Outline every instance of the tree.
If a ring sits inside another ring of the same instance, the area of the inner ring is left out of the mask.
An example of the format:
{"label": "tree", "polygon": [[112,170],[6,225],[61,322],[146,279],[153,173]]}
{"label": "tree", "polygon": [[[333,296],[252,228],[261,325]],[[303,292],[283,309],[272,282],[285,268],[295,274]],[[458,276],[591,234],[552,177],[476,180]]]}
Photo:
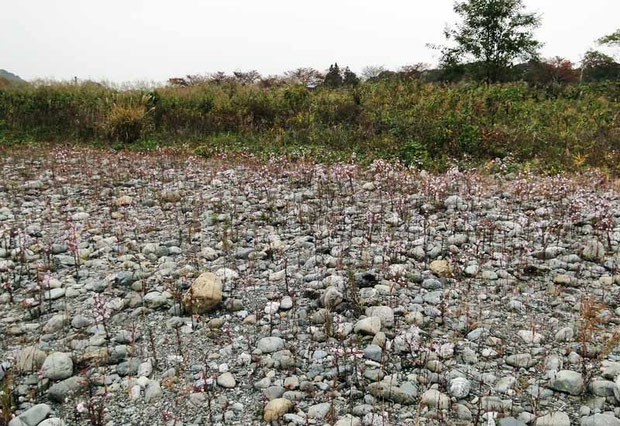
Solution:
{"label": "tree", "polygon": [[307,87],[315,87],[322,83],[324,79],[324,77],[322,73],[312,68],[306,68],[303,67],[293,70],[285,72],[285,77],[290,81],[294,83],[298,83],[302,84]]}
{"label": "tree", "polygon": [[417,63],[415,64],[402,66],[398,72],[400,78],[405,79],[419,79],[425,71],[429,69],[428,65],[424,63]]}
{"label": "tree", "polygon": [[248,84],[253,84],[261,79],[261,74],[255,70],[245,72],[241,71],[237,71],[233,72],[234,78],[239,82],[245,85]]}
{"label": "tree", "polygon": [[598,44],[613,47],[620,47],[620,29],[619,29],[614,32],[614,33],[604,36],[597,40]]}
{"label": "tree", "polygon": [[348,86],[357,86],[360,84],[360,80],[358,76],[352,71],[351,71],[349,67],[346,67],[343,73],[343,85]]}
{"label": "tree", "polygon": [[447,40],[454,43],[449,46],[438,46],[442,54],[442,62],[445,68],[462,66],[466,64],[472,66],[477,75],[488,83],[499,81],[505,73],[514,63],[518,59],[525,61],[537,58],[537,50],[543,45],[533,37],[533,32],[540,24],[540,17],[532,13],[525,13],[522,0],[467,0],[455,2],[454,10],[461,18],[461,22],[456,24],[455,28],[447,28],[444,33]]}
{"label": "tree", "polygon": [[333,64],[335,65],[331,65],[328,71],[325,75],[324,81],[323,83],[326,87],[335,88],[342,86],[343,82],[343,78],[339,67],[337,63]]}
{"label": "tree", "polygon": [[362,71],[362,75],[365,81],[366,80],[371,80],[375,79],[382,73],[386,71],[386,69],[382,66],[366,66]]}
{"label": "tree", "polygon": [[530,64],[527,78],[532,82],[545,84],[554,83],[570,83],[579,81],[580,75],[579,70],[574,68],[571,61],[560,57],[556,57],[543,61],[534,61]]}
{"label": "tree", "polygon": [[620,78],[620,64],[615,61],[612,57],[598,51],[590,50],[584,55],[584,59],[582,61],[582,81],[616,80]]}

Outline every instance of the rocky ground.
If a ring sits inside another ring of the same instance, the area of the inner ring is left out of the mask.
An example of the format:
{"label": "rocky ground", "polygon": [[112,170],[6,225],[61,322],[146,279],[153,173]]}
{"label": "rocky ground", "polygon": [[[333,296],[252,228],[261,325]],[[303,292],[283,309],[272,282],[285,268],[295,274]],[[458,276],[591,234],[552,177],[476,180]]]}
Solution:
{"label": "rocky ground", "polygon": [[370,167],[260,161],[250,158],[200,160],[169,151],[151,155],[82,150],[53,149],[40,151],[4,151],[0,160],[0,381],[0,425],[207,425],[211,424],[382,425],[620,425],[620,200],[617,182],[598,175],[552,178],[508,173],[499,164],[483,173],[451,171],[441,175],[419,173],[377,161]]}

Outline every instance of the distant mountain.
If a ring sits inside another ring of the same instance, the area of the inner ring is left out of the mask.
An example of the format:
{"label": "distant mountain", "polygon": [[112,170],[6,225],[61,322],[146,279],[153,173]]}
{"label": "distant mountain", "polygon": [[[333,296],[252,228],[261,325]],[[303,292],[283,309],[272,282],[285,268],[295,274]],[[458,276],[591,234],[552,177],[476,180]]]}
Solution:
{"label": "distant mountain", "polygon": [[10,81],[19,82],[25,82],[25,80],[21,79],[19,76],[7,71],[3,69],[0,69],[0,78],[4,78]]}

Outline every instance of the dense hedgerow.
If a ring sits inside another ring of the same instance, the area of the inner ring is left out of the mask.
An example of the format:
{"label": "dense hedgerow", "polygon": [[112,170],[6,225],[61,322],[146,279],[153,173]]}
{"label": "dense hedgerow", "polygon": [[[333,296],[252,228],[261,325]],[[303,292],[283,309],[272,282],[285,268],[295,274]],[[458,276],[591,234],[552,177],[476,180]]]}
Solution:
{"label": "dense hedgerow", "polygon": [[300,85],[284,85],[268,88],[231,82],[202,84],[189,87],[163,87],[146,90],[121,90],[92,83],[76,84],[39,84],[0,88],[0,135],[6,140],[84,141],[190,143],[198,152],[206,155],[221,150],[248,150],[254,152],[326,152],[335,155],[355,155],[359,158],[387,157],[425,166],[440,168],[451,160],[475,162],[510,156],[515,162],[534,162],[553,169],[574,169],[584,165],[606,166],[614,172],[620,160],[620,82],[537,87],[522,83],[490,85],[466,84],[441,85],[416,81],[381,81],[363,83],[357,87],[335,89],[321,88],[310,90]]}

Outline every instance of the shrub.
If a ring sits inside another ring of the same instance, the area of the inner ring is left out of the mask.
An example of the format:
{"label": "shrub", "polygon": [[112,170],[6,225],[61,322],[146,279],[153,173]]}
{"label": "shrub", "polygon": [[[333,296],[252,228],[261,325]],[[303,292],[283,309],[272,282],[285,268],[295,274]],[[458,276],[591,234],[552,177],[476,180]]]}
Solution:
{"label": "shrub", "polygon": [[104,130],[107,136],[112,140],[123,143],[132,143],[137,141],[145,136],[150,126],[148,112],[145,105],[124,105],[114,104],[106,117],[104,124]]}
{"label": "shrub", "polygon": [[553,165],[554,170],[567,170],[588,166],[607,166],[612,173],[618,169],[620,138],[620,82],[531,85],[525,82],[487,85],[472,83],[444,85],[404,79],[382,79],[377,81],[366,81],[355,87],[329,89],[325,87],[311,90],[299,84],[291,83],[266,88],[258,84],[242,84],[231,81],[198,83],[187,87],[159,87],[154,90],[121,90],[91,83],[75,84],[47,83],[0,87],[0,136],[7,141],[39,140],[86,141],[106,139],[126,144],[147,137],[152,141],[191,142],[195,144],[247,150],[251,152],[316,148],[319,153],[334,149],[337,157],[355,154],[359,158],[399,158],[403,161],[433,167],[446,164],[445,159],[482,163],[492,158],[509,156],[519,163],[535,160],[538,165]]}

